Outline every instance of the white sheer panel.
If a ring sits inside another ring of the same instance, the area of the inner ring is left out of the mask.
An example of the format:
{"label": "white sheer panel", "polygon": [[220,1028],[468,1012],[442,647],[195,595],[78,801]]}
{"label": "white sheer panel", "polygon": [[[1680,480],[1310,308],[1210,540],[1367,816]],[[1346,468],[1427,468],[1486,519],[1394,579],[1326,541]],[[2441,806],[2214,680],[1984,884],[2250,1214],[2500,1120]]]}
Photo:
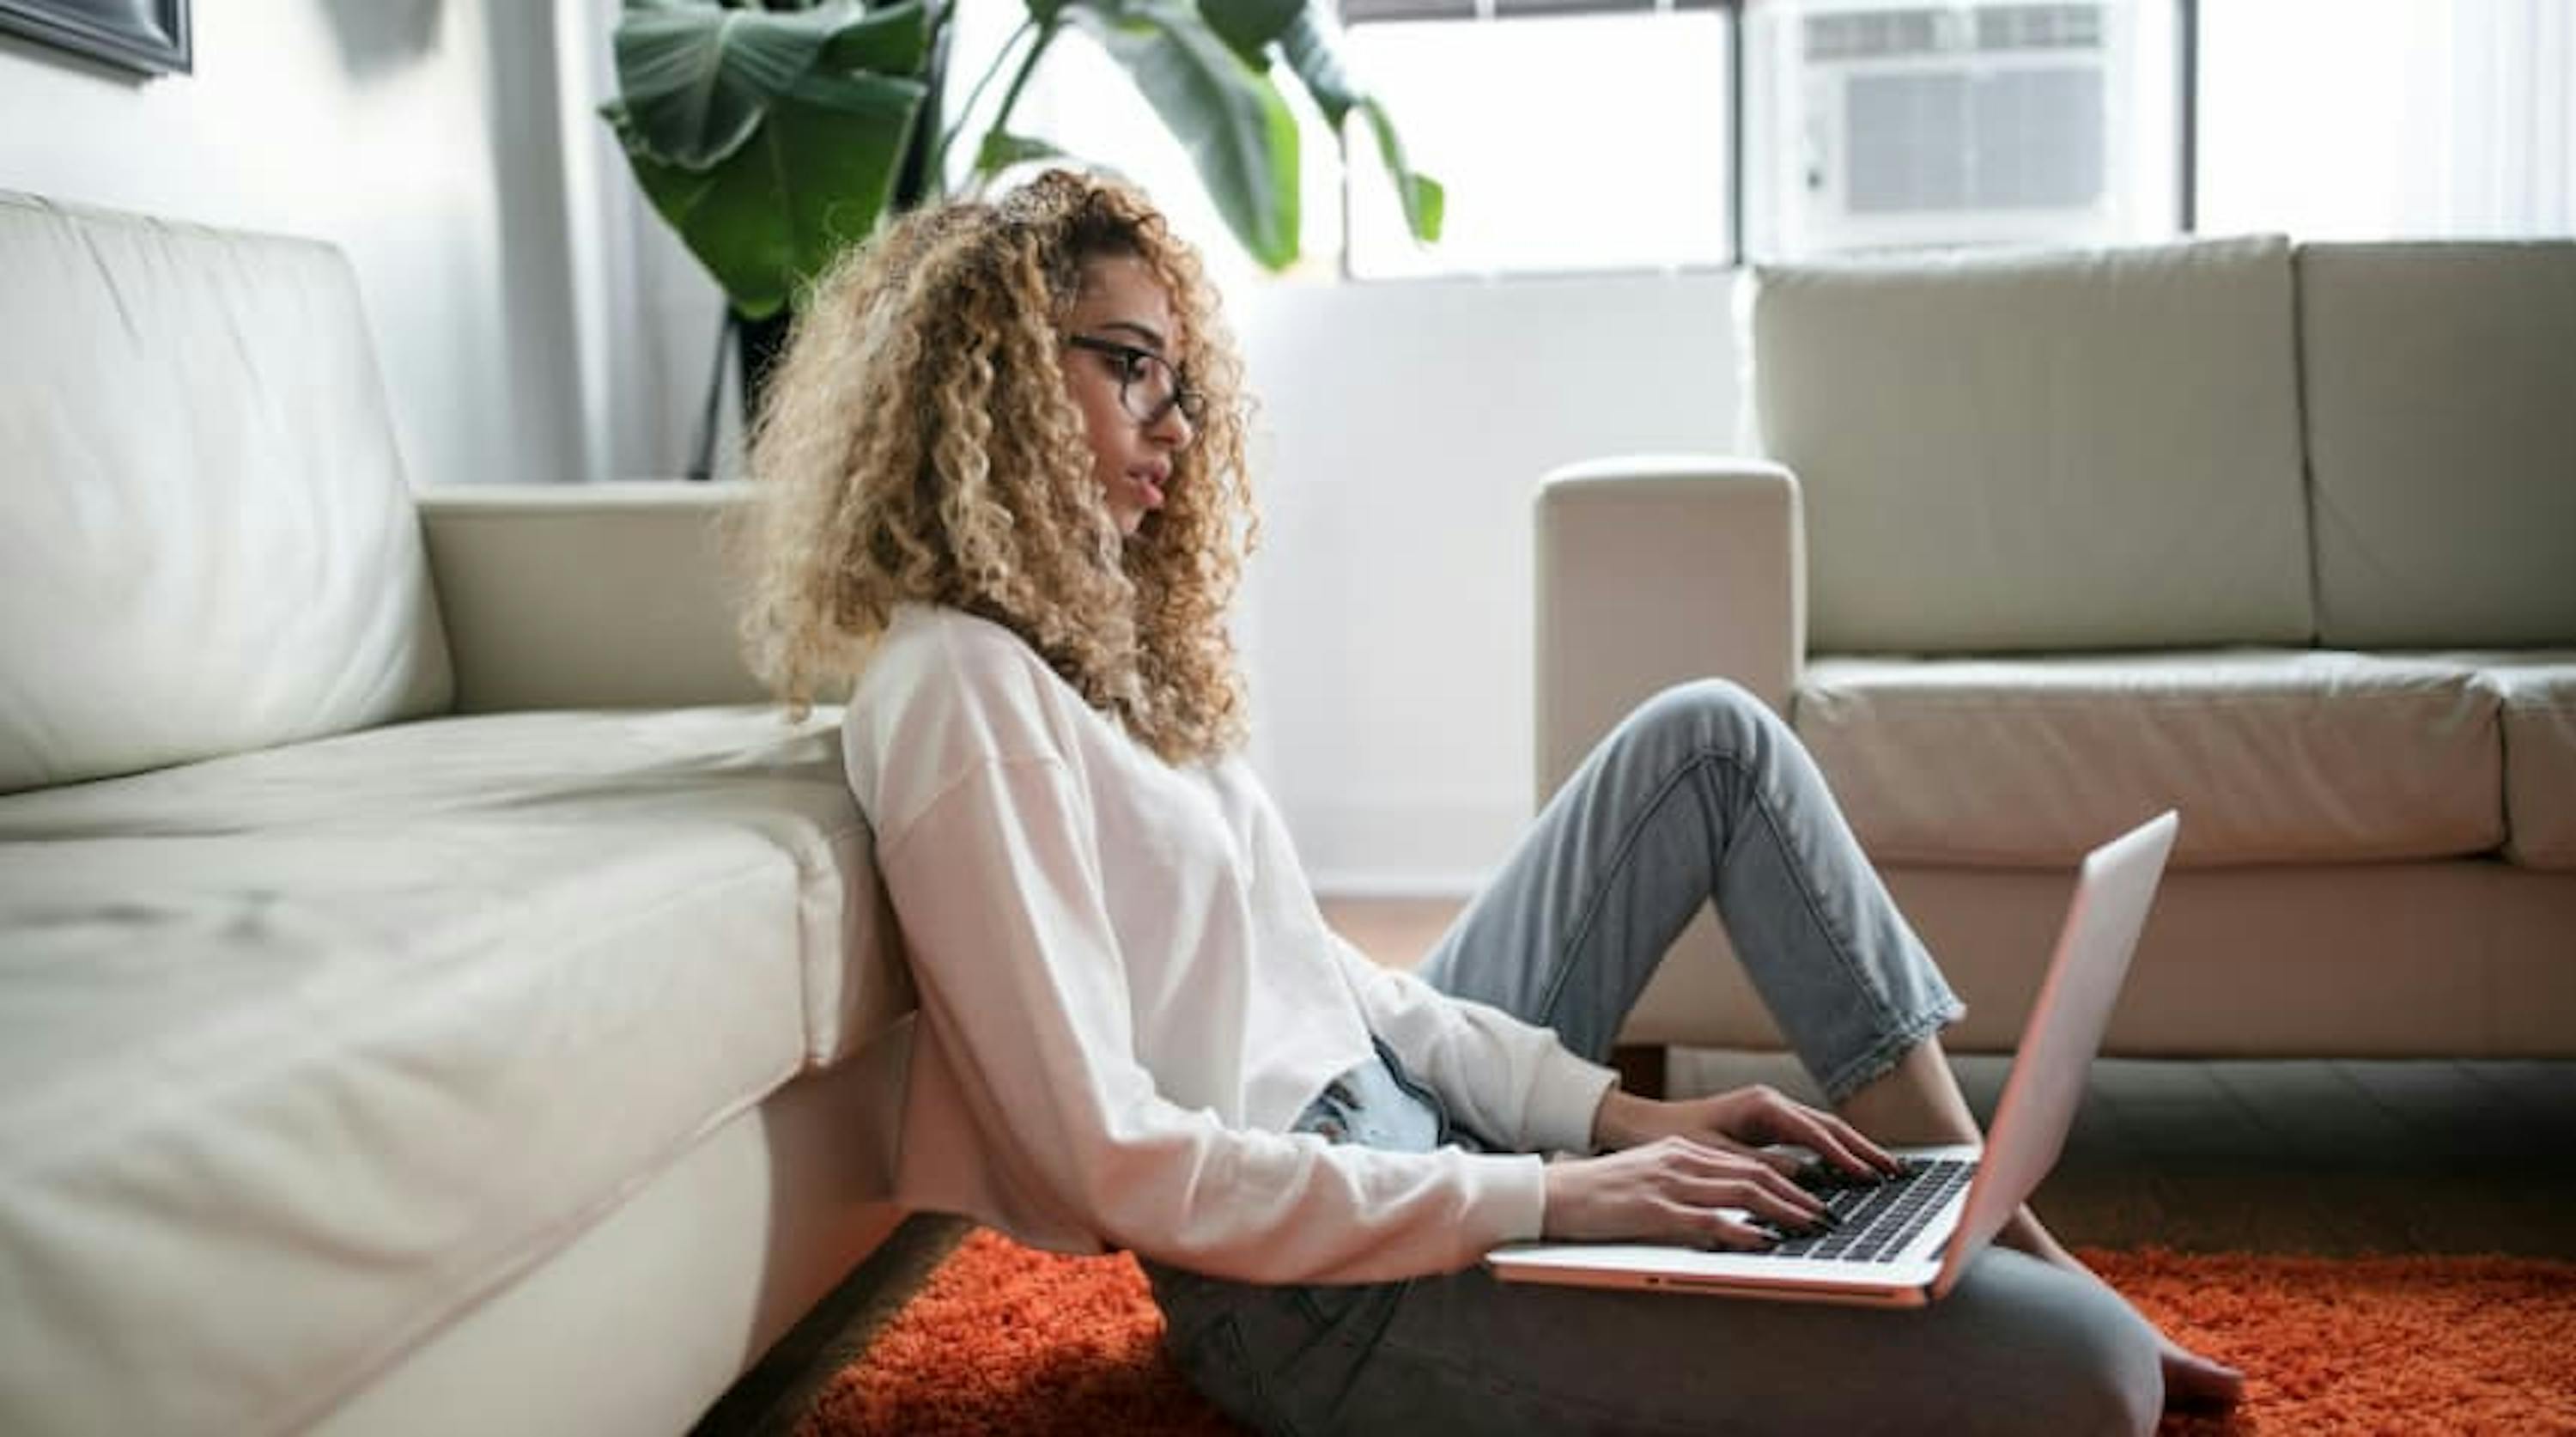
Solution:
{"label": "white sheer panel", "polygon": [[2303,239],[2549,235],[2576,231],[2576,4],[2554,0],[2206,0],[2202,10],[2199,228],[2211,232],[2281,230]]}
{"label": "white sheer panel", "polygon": [[[563,177],[563,218],[568,232],[582,448],[591,480],[681,477],[694,457],[724,304],[721,289],[646,200],[612,131],[596,112],[617,90],[611,40],[621,8],[617,0],[553,0]],[[721,407],[716,470],[721,475],[739,471],[739,406],[729,383]]]}

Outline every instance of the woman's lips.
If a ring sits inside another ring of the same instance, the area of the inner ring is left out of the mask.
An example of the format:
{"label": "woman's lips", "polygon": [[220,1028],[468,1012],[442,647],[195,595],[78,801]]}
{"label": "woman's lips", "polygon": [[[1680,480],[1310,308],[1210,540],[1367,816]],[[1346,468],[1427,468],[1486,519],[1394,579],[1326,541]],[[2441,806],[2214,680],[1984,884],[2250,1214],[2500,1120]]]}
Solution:
{"label": "woman's lips", "polygon": [[1128,477],[1139,492],[1144,506],[1149,509],[1159,509],[1165,502],[1164,491],[1159,477],[1149,472],[1131,472]]}

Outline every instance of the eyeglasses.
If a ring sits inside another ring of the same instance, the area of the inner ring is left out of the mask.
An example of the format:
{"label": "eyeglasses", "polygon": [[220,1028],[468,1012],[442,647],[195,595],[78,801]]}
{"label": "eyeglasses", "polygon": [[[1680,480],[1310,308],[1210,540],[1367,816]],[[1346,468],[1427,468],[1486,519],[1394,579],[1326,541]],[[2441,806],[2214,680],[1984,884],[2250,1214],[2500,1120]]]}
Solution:
{"label": "eyeglasses", "polygon": [[1122,408],[1141,426],[1152,427],[1176,409],[1195,427],[1203,423],[1209,407],[1206,394],[1188,386],[1174,367],[1160,355],[1143,348],[1095,336],[1073,335],[1064,341],[1069,345],[1114,359]]}

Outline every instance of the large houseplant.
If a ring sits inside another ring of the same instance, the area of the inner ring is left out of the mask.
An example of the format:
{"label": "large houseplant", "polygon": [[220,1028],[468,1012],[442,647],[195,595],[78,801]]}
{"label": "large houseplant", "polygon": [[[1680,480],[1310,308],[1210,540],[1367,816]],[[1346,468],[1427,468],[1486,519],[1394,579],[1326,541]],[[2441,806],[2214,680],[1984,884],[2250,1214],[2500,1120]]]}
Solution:
{"label": "large houseplant", "polygon": [[[600,111],[616,131],[646,196],[722,286],[744,351],[745,399],[752,404],[798,289],[848,246],[866,241],[885,214],[981,183],[1011,164],[1059,153],[1047,141],[1012,128],[1012,115],[1034,69],[1068,29],[1084,32],[1115,58],[1186,149],[1218,212],[1252,258],[1276,271],[1298,257],[1299,133],[1273,77],[1283,67],[1313,99],[1346,147],[1349,123],[1362,122],[1378,145],[1413,234],[1436,239],[1443,209],[1440,186],[1409,168],[1387,111],[1340,64],[1331,0],[1022,0],[1026,16],[949,119],[949,43],[956,0],[906,0],[869,6],[847,0],[629,0],[614,39],[619,96]],[[978,96],[1007,70],[1009,85],[979,136],[962,133]]]}

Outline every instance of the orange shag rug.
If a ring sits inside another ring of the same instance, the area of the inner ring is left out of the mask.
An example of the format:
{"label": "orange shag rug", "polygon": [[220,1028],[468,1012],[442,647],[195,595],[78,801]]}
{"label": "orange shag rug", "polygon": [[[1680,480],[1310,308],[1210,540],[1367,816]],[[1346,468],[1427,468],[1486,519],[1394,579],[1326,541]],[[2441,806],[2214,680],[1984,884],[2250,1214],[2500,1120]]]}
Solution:
{"label": "orange shag rug", "polygon": [[[2249,1373],[2248,1403],[2230,1418],[2167,1418],[2163,1437],[2258,1433],[2576,1434],[2576,1263],[2484,1257],[2320,1258],[2086,1250],[2083,1258],[2177,1338]],[[798,1430],[798,1437],[872,1437],[876,1434],[1105,1433],[1227,1437],[1240,1431],[1190,1391],[1157,1347],[1162,1323],[1131,1257],[1072,1258],[1037,1252],[983,1229],[970,1234],[855,1363],[833,1377]]]}

